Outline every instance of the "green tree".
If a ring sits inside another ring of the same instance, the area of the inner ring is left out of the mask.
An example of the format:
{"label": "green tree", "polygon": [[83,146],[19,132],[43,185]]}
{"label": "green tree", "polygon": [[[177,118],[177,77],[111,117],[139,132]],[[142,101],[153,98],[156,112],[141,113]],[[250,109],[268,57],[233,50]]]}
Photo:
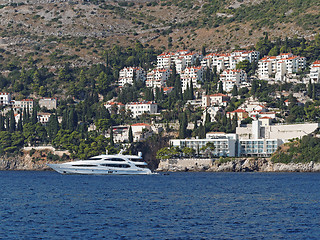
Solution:
{"label": "green tree", "polygon": [[128,135],[128,139],[130,143],[133,143],[133,135],[132,128],[130,125]]}
{"label": "green tree", "polygon": [[238,89],[236,83],[233,87],[232,91],[232,95],[235,96],[239,95],[238,94]]}

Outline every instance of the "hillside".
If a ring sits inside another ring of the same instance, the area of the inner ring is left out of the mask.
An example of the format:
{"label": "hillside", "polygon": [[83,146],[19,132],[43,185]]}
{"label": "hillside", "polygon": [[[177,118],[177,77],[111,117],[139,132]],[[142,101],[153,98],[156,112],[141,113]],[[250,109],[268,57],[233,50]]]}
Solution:
{"label": "hillside", "polygon": [[10,4],[5,0],[0,0],[0,47],[5,58],[11,55],[16,56],[29,56],[35,53],[38,63],[58,66],[59,62],[72,61],[76,66],[80,66],[103,61],[101,55],[106,49],[111,48],[114,44],[122,46],[132,46],[137,40],[144,44],[160,49],[176,49],[180,48],[199,49],[204,45],[209,49],[224,49],[254,45],[266,32],[271,39],[297,36],[312,39],[319,30],[320,3],[316,0],[285,0],[269,1],[252,0],[232,1],[228,0],[206,1],[175,0],[149,1],[107,1],[67,2],[17,1]]}

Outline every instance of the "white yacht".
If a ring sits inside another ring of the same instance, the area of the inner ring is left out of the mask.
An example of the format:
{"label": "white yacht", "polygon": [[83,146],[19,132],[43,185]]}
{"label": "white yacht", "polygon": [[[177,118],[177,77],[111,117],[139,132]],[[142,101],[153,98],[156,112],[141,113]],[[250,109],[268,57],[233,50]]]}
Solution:
{"label": "white yacht", "polygon": [[86,160],[73,161],[60,164],[46,164],[50,167],[56,171],[62,174],[79,174],[102,175],[129,175],[133,174],[138,175],[144,174],[145,175],[152,174],[151,170],[148,168],[147,163],[143,161],[142,155],[140,152],[139,155],[124,155],[120,154],[112,155],[101,155],[92,157]]}

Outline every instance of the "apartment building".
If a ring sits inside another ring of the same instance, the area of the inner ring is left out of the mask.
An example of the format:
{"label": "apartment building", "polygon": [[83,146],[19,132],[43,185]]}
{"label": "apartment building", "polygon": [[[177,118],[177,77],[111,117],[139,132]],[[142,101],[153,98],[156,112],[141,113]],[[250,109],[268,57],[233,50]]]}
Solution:
{"label": "apartment building", "polygon": [[291,53],[283,53],[277,56],[267,56],[259,60],[258,65],[258,76],[260,79],[267,80],[271,78],[275,78],[276,81],[283,81],[285,78],[285,76],[295,73],[302,69],[306,68],[306,58],[304,57],[296,56]]}
{"label": "apartment building", "polygon": [[236,144],[237,140],[235,134],[215,133],[209,133],[206,135],[206,139],[171,139],[170,141],[170,145],[176,147],[183,148],[187,147],[189,148],[193,148],[198,153],[200,153],[202,147],[204,147],[209,143],[213,143],[214,147],[214,151],[212,152],[214,156],[233,157],[237,156],[237,151]]}
{"label": "apartment building", "polygon": [[152,88],[156,88],[158,87],[159,89],[165,86],[166,85],[166,81],[169,79],[170,75],[170,69],[154,69],[150,71],[147,74],[146,86]]}
{"label": "apartment building", "polygon": [[222,81],[223,86],[223,90],[227,92],[231,92],[235,84],[239,89],[241,83],[243,83],[247,81],[247,75],[245,71],[240,69],[225,69],[220,75],[220,81]]}
{"label": "apartment building", "polygon": [[135,102],[129,103],[125,105],[125,109],[128,111],[131,111],[133,119],[145,113],[149,114],[153,114],[157,113],[157,104],[151,101],[146,101],[142,102]]}
{"label": "apartment building", "polygon": [[193,84],[193,88],[199,88],[202,86],[198,83],[203,81],[203,76],[204,68],[200,66],[198,67],[187,67],[181,74],[181,80],[182,90],[183,92],[186,90],[188,85],[191,86],[191,84]]}
{"label": "apartment building", "polygon": [[0,92],[0,105],[9,105],[11,101],[11,95],[10,93]]}
{"label": "apartment building", "polygon": [[316,60],[318,61],[313,62],[310,68],[310,76],[309,74],[312,83],[319,83],[320,77],[320,60]]}
{"label": "apartment building", "polygon": [[211,53],[205,56],[201,62],[202,67],[208,67],[211,69],[216,68],[218,72],[219,72],[225,69],[234,69],[236,68],[236,64],[242,61],[247,60],[251,63],[251,62],[259,60],[260,54],[258,51],[235,51],[231,53]]}
{"label": "apartment building", "polygon": [[133,83],[134,79],[133,78],[135,74],[135,80],[139,80],[144,82],[146,80],[145,71],[143,68],[139,67],[126,67],[121,70],[120,69],[118,83],[120,87],[122,87],[126,85],[126,84],[133,85]]}
{"label": "apartment building", "polygon": [[45,107],[45,108],[50,110],[52,109],[56,109],[57,107],[57,100],[54,98],[43,98],[39,99],[39,107],[41,108]]}
{"label": "apartment building", "polygon": [[22,100],[14,100],[12,101],[14,109],[15,108],[19,108],[23,109],[25,108],[29,108],[30,113],[33,109],[34,103],[33,99],[24,99]]}

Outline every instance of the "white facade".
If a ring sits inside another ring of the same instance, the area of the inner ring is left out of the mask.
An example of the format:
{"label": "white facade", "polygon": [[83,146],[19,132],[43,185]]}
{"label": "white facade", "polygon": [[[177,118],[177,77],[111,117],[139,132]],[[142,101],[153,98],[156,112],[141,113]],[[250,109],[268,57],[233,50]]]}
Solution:
{"label": "white facade", "polygon": [[205,56],[201,62],[202,67],[208,67],[212,70],[215,66],[217,70],[219,72],[225,69],[234,69],[236,68],[236,64],[242,61],[247,60],[251,63],[251,62],[259,60],[260,54],[258,51],[234,51],[236,52],[229,53],[225,53],[221,54],[217,53],[211,53]]}
{"label": "white facade", "polygon": [[318,60],[314,62],[313,63],[310,68],[310,78],[312,83],[319,83],[320,77],[320,60]]}
{"label": "white facade", "polygon": [[222,136],[220,137],[207,139],[174,139],[170,140],[170,145],[174,146],[175,147],[183,148],[185,147],[192,148],[197,151],[198,151],[208,143],[213,143],[214,147],[213,155],[216,156],[231,157],[235,157],[236,155],[236,139],[226,138],[228,137]]}
{"label": "white facade", "polygon": [[110,112],[108,113],[115,114],[119,114],[120,110],[126,107],[125,106],[125,105],[121,103],[117,102],[106,102],[108,103],[104,104],[104,107]]}
{"label": "white facade", "polygon": [[0,105],[9,105],[11,101],[11,95],[10,93],[0,92]]}
{"label": "white facade", "polygon": [[169,79],[170,75],[170,69],[156,69],[149,71],[147,74],[146,86],[152,88],[156,88],[158,87],[160,89],[166,85],[166,81]]}
{"label": "white facade", "polygon": [[23,108],[21,109],[28,108],[29,108],[30,112],[33,110],[33,104],[34,104],[32,99],[24,99],[19,101],[15,100],[11,101],[13,102],[13,106],[17,108]]}
{"label": "white facade", "polygon": [[135,118],[138,116],[140,116],[145,113],[152,114],[158,113],[157,112],[157,104],[153,102],[149,101],[150,102],[134,102],[126,104],[125,107],[127,111],[130,110],[132,114],[132,117]]}
{"label": "white facade", "polygon": [[38,113],[37,118],[38,118],[38,122],[40,122],[42,124],[47,124],[49,121],[51,114],[49,113]]}
{"label": "white facade", "polygon": [[202,98],[202,107],[214,106],[215,105],[222,106],[227,105],[227,103],[230,99],[227,95],[219,93],[215,94],[209,95],[203,95]]}
{"label": "white facade", "polygon": [[203,124],[205,124],[206,116],[208,113],[209,115],[212,123],[213,122],[215,121],[215,117],[217,113],[221,110],[221,107],[217,106],[209,106],[211,107],[207,107],[203,112]]}
{"label": "white facade", "polygon": [[187,88],[187,85],[191,86],[191,82],[193,84],[193,88],[199,88],[202,86],[197,82],[202,81],[203,81],[203,74],[204,68],[200,66],[201,67],[187,67],[181,74],[181,81],[182,89],[183,93]]}
{"label": "white facade", "polygon": [[126,67],[119,71],[119,78],[118,82],[119,86],[123,87],[126,83],[127,84],[133,85],[133,79],[135,73],[136,79],[137,80],[144,81],[146,80],[145,73],[144,69],[140,67]]}
{"label": "white facade", "polygon": [[302,69],[306,68],[306,59],[305,57],[295,56],[291,53],[284,53],[277,56],[267,56],[259,60],[258,65],[258,76],[260,79],[267,80],[271,78],[274,73],[275,77],[275,81],[282,81],[284,80],[286,75],[289,75],[297,72]]}
{"label": "white facade", "polygon": [[51,109],[56,109],[57,107],[57,100],[54,98],[42,98],[40,99],[39,100],[39,104],[40,108],[44,107],[50,110]]}
{"label": "white facade", "polygon": [[227,92],[231,92],[235,84],[239,89],[241,83],[246,82],[247,80],[247,75],[244,70],[238,69],[225,69],[220,76],[220,81],[222,81],[223,86],[223,90]]}

